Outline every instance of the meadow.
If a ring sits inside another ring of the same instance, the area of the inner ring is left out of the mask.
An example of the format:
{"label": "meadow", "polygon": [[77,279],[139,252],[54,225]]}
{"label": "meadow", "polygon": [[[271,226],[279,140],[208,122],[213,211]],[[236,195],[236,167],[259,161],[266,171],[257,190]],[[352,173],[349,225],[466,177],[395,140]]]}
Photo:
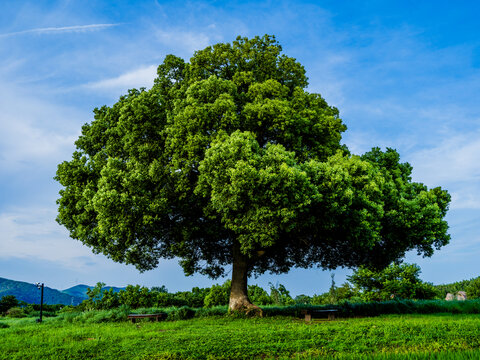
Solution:
{"label": "meadow", "polygon": [[111,312],[92,311],[85,315],[66,314],[57,317],[45,318],[43,323],[36,323],[34,318],[0,318],[0,359],[202,359],[422,359],[480,359],[480,314],[431,314],[383,315],[375,317],[340,318],[334,321],[318,320],[307,323],[299,317],[285,316],[269,316],[262,318],[245,318],[228,315],[200,317],[184,320],[153,322],[144,321],[133,324],[125,320],[109,321],[117,315]]}

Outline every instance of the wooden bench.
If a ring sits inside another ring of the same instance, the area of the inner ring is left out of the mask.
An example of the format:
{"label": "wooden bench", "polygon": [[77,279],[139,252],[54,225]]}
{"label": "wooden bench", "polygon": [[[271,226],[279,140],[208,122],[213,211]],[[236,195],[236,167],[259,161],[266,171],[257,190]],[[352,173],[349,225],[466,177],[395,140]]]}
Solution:
{"label": "wooden bench", "polygon": [[339,311],[335,309],[326,309],[322,310],[318,309],[308,309],[306,310],[302,310],[302,314],[305,315],[305,321],[311,321],[314,314],[315,315],[326,314],[328,318],[328,320],[335,320],[335,314]]}
{"label": "wooden bench", "polygon": [[127,319],[132,321],[132,323],[135,323],[137,319],[150,319],[151,321],[156,320],[156,321],[163,320],[167,318],[167,313],[160,313],[158,314],[129,314],[127,317]]}

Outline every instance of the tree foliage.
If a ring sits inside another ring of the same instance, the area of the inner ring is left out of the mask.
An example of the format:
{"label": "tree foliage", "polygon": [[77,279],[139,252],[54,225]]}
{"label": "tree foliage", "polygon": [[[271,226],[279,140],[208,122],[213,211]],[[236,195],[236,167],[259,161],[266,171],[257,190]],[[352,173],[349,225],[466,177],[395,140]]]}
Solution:
{"label": "tree foliage", "polygon": [[393,299],[433,299],[438,294],[435,288],[432,284],[423,282],[419,277],[421,270],[419,266],[415,264],[393,264],[380,271],[375,271],[362,267],[355,271],[353,275],[349,276],[348,279],[360,292],[360,297],[365,301],[381,301]]}
{"label": "tree foliage", "polygon": [[0,300],[0,314],[4,314],[5,313],[10,309],[18,306],[19,305],[19,301],[17,300],[15,296],[11,295],[4,295]]}
{"label": "tree foliage", "polygon": [[480,298],[480,277],[476,277],[478,278],[471,279],[469,283],[465,288],[465,290],[467,294],[467,298],[470,299],[476,299]]}
{"label": "tree foliage", "polygon": [[246,260],[248,274],[277,273],[287,272],[292,267],[385,266],[413,249],[426,256],[448,243],[447,224],[444,220],[450,198],[447,192],[439,188],[430,189],[411,180],[411,165],[400,162],[398,153],[390,148],[384,152],[376,148],[362,156],[353,155],[340,143],[341,135],[346,129],[336,108],[331,106],[319,95],[306,90],[308,83],[303,66],[294,59],[283,54],[280,44],[271,36],[238,39],[232,43],[220,43],[196,52],[189,62],[169,54],[158,68],[158,75],[151,90],[131,90],[113,105],[94,109],[94,121],[84,125],[72,159],[59,165],[56,178],[62,184],[57,221],[69,230],[71,237],[118,262],[133,264],[141,271],[155,269],[160,259],[178,257],[186,274],[200,273],[215,277],[221,276],[235,261],[233,248],[238,244]]}

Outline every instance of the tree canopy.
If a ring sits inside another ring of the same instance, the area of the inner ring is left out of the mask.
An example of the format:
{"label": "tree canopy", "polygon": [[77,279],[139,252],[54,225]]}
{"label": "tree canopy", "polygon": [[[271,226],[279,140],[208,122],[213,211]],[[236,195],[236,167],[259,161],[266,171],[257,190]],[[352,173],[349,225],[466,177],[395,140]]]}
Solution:
{"label": "tree canopy", "polygon": [[151,89],[131,90],[113,105],[94,109],[94,121],[84,125],[72,159],[59,164],[56,179],[62,184],[57,221],[69,230],[71,237],[118,262],[133,264],[141,271],[155,269],[160,259],[178,257],[186,274],[201,273],[215,278],[224,274],[233,265],[231,300],[243,296],[240,305],[230,304],[234,308],[247,304],[246,289],[248,276],[266,272],[283,273],[292,268],[318,266],[326,269],[361,266],[384,267],[413,249],[426,256],[449,242],[445,217],[450,199],[448,193],[440,188],[427,189],[424,184],[412,182],[410,164],[400,162],[399,154],[393,148],[382,151],[377,148],[361,156],[353,155],[341,142],[341,135],[346,129],[336,108],[329,105],[320,95],[306,91],[308,83],[303,66],[293,58],[286,56],[272,35],[249,39],[239,37],[231,43],[220,43],[196,52],[189,62],[172,55],[166,56]]}
{"label": "tree canopy", "polygon": [[437,294],[435,287],[430,283],[423,282],[419,277],[421,270],[419,266],[415,264],[405,264],[392,264],[380,271],[375,271],[362,267],[356,270],[348,279],[356,288],[361,291],[360,296],[364,301],[383,301],[393,299],[433,299]]}

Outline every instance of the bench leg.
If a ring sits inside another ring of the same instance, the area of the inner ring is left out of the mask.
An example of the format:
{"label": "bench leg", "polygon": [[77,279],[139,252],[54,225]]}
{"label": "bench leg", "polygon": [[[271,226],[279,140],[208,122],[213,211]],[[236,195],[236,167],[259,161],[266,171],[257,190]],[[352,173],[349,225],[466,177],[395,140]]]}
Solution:
{"label": "bench leg", "polygon": [[333,313],[329,313],[328,316],[328,320],[335,320],[335,314]]}
{"label": "bench leg", "polygon": [[131,318],[132,323],[135,323],[136,321],[136,319],[135,318]]}
{"label": "bench leg", "polygon": [[305,314],[305,320],[306,322],[310,322],[312,319],[312,315],[310,314]]}

